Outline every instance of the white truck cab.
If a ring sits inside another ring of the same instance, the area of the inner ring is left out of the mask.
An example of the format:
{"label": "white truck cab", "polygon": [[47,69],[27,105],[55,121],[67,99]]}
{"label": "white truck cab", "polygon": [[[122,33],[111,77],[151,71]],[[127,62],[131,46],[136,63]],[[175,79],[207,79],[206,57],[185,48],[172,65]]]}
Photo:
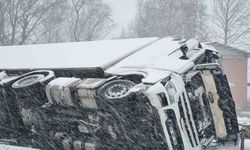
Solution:
{"label": "white truck cab", "polygon": [[[123,60],[114,66],[105,71],[114,75],[120,75],[137,74],[143,76],[140,84],[130,90],[133,91],[143,89],[146,96],[149,98],[150,102],[158,111],[165,136],[170,149],[198,149],[206,148],[212,141],[216,140],[220,142],[231,141],[237,142],[238,127],[233,100],[231,94],[226,77],[223,72],[222,67],[219,63],[218,51],[211,47],[192,39],[184,43],[180,40],[169,37],[160,40]],[[226,109],[221,108],[221,105],[228,103],[227,109],[231,109],[231,116],[227,115]],[[220,102],[224,99],[222,94],[226,95],[229,102]],[[182,46],[186,47],[186,51],[182,50]],[[222,91],[219,86],[225,86]]]}

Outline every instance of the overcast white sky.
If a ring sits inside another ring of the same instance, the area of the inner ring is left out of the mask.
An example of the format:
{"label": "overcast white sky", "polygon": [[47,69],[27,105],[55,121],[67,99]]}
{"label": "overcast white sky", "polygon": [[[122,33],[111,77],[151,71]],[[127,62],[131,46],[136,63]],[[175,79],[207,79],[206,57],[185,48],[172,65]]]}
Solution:
{"label": "overcast white sky", "polygon": [[116,30],[112,33],[112,37],[113,36],[119,35],[119,33],[122,27],[126,26],[134,17],[136,13],[136,8],[137,0],[104,0],[104,2],[105,2],[111,6],[113,10],[113,17],[112,17],[117,25],[117,26]]}

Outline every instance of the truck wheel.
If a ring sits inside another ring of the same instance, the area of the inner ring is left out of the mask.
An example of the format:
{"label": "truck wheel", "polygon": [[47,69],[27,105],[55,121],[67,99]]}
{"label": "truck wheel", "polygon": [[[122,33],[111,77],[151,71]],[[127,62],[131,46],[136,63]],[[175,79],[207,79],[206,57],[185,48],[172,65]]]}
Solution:
{"label": "truck wheel", "polygon": [[36,84],[39,83],[43,85],[45,85],[49,82],[55,78],[54,72],[53,71],[45,70],[39,70],[37,71],[33,71],[25,74],[19,77],[17,81],[12,84],[12,87],[15,89],[25,88]]}
{"label": "truck wheel", "polygon": [[97,95],[98,95],[107,100],[117,100],[122,99],[128,96],[129,95],[128,91],[136,84],[128,80],[115,80],[110,82],[106,84],[105,84],[98,90]]}
{"label": "truck wheel", "polygon": [[22,88],[27,87],[33,85],[37,83],[42,79],[44,78],[44,75],[42,74],[36,74],[32,75],[29,75],[24,77],[20,79],[14,83],[13,83],[12,87],[15,88]]}
{"label": "truck wheel", "polygon": [[41,70],[37,71],[33,71],[20,76],[12,85],[12,89],[17,99],[18,105],[22,108],[28,109],[41,106],[48,102],[45,92],[45,88],[46,84],[55,78],[54,73],[53,71],[45,70]]}
{"label": "truck wheel", "polygon": [[97,91],[97,107],[102,110],[105,111],[112,112],[116,112],[116,114],[119,109],[120,111],[122,107],[124,111],[127,109],[124,109],[128,103],[130,95],[131,95],[128,91],[135,85],[134,83],[128,80],[114,80],[101,86]]}
{"label": "truck wheel", "polygon": [[43,105],[48,102],[45,92],[45,87],[48,82],[55,78],[53,71],[41,70],[39,71],[34,71],[21,75],[18,79],[14,81],[11,87],[11,89],[13,92],[13,97],[14,97],[19,109],[20,116],[21,118],[26,131],[21,131],[22,135],[26,135],[25,136],[30,134],[30,128],[35,124],[37,124],[38,117],[35,112],[36,112],[36,108],[37,109]]}

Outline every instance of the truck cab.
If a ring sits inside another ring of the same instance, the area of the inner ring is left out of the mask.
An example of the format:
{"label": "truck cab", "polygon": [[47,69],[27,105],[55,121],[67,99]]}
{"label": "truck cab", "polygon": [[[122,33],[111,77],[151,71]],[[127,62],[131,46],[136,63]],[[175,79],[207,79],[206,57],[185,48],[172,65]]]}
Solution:
{"label": "truck cab", "polygon": [[[220,62],[218,51],[211,47],[192,39],[184,43],[184,46],[188,48],[185,53],[181,50],[183,45],[180,40],[165,38],[141,51],[137,55],[131,56],[117,64],[117,66],[112,67],[106,72],[111,72],[115,74],[123,75],[131,73],[136,74],[140,74],[144,76],[141,83],[138,87],[143,87],[145,94],[149,99],[151,104],[158,110],[166,140],[170,149],[203,149],[208,147],[213,142],[223,143],[226,142],[237,142],[239,130],[236,117],[235,106],[230,90],[227,79]],[[145,58],[149,58],[150,50],[154,51],[154,55],[160,54],[160,55],[153,57],[140,66],[136,66],[132,63]],[[162,53],[157,53],[157,48],[166,50]],[[167,43],[172,42],[165,47],[163,43]],[[171,47],[170,51],[167,50]]]}

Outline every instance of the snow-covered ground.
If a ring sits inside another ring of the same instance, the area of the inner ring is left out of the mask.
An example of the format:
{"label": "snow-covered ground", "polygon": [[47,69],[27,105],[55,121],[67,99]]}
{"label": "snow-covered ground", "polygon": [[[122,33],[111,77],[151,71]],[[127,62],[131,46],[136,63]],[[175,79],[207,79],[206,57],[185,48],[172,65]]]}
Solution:
{"label": "snow-covered ground", "polygon": [[[206,149],[209,150],[240,150],[240,145],[236,145],[236,146],[232,144],[231,145],[221,146],[213,147]],[[250,150],[250,138],[249,140],[245,140],[245,149],[243,150]]]}
{"label": "snow-covered ground", "polygon": [[[232,145],[229,145],[225,146],[221,146],[211,147],[206,150],[240,150],[240,146],[238,145],[236,146]],[[28,148],[13,146],[11,146],[0,144],[0,150],[37,150],[39,149]],[[250,150],[250,140],[245,140],[245,150]]]}
{"label": "snow-covered ground", "polygon": [[0,150],[37,150],[39,149],[28,148],[16,146],[12,146],[1,144],[0,145]]}

